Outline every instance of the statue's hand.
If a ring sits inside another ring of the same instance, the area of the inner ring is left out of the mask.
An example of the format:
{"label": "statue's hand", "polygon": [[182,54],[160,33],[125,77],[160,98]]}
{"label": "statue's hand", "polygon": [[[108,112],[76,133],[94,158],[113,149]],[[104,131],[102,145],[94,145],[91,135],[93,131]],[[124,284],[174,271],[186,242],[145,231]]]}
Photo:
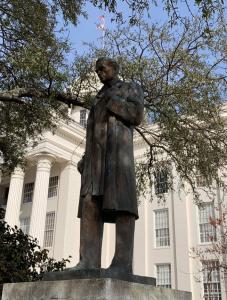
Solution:
{"label": "statue's hand", "polygon": [[117,87],[113,87],[109,89],[108,89],[105,94],[106,99],[108,100],[121,101],[123,100],[121,90]]}
{"label": "statue's hand", "polygon": [[121,102],[125,100],[120,96],[114,95],[108,100],[111,100],[115,102]]}

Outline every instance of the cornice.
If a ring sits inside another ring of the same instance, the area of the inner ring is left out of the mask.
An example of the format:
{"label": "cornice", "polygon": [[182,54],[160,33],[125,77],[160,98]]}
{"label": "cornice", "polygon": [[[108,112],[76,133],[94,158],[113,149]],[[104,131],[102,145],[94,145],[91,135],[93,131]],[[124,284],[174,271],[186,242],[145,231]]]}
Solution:
{"label": "cornice", "polygon": [[71,132],[71,135],[75,136],[76,135],[82,136],[86,135],[86,129],[77,122],[72,120],[73,121],[71,121],[67,123],[66,123],[62,121],[59,124],[59,126],[57,130],[58,132],[58,129],[61,129],[68,132]]}
{"label": "cornice", "polygon": [[[73,155],[75,155],[79,157],[81,157],[80,151],[77,150],[81,149],[84,153],[84,148],[83,144],[79,143],[78,144],[74,144],[72,148],[70,147],[71,148],[64,146],[66,145],[60,144],[59,143],[52,140],[47,140],[49,141],[45,141],[47,142],[51,145],[53,145],[58,149],[62,150],[68,153],[70,157]],[[51,146],[50,149],[52,149]]]}
{"label": "cornice", "polygon": [[85,146],[85,134],[84,134],[80,136],[79,137],[72,134],[64,130],[64,128],[61,128],[57,129],[57,130],[53,136],[55,135],[60,137],[74,144],[80,144]]}
{"label": "cornice", "polygon": [[[72,157],[76,157],[81,158],[84,147],[80,147],[83,145],[74,145],[74,147],[70,147],[70,148],[53,140],[54,139],[49,140],[45,139],[38,144],[38,146],[31,150],[27,155],[27,159],[29,160],[33,160],[35,156],[36,156],[44,152],[54,156],[56,157],[56,161],[63,162],[72,159]],[[82,151],[78,151],[80,148]]]}

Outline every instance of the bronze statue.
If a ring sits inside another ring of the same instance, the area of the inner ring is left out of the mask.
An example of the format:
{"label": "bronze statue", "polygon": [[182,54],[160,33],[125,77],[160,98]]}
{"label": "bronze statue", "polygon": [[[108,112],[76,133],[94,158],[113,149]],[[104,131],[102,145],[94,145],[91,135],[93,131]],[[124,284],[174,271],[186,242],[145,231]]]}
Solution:
{"label": "bronze statue", "polygon": [[89,114],[87,125],[86,150],[82,159],[78,164],[78,169],[81,174],[81,186],[78,216],[81,220],[80,239],[80,261],[75,268],[79,270],[92,269],[97,269],[101,267],[101,252],[103,229],[104,222],[116,223],[116,239],[115,254],[109,269],[117,272],[131,274],[132,272],[132,265],[135,221],[138,217],[133,150],[133,127],[141,123],[143,116],[143,94],[142,90],[138,84],[131,82],[131,83],[120,81],[118,77],[119,65],[112,59],[103,57],[98,59],[96,63],[96,72],[100,80],[104,85],[98,93]]}

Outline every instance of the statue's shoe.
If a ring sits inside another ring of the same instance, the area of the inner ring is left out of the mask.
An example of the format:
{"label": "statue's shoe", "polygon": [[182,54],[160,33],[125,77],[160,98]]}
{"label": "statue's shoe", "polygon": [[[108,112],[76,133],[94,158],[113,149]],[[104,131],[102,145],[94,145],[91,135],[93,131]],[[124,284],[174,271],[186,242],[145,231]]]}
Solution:
{"label": "statue's shoe", "polygon": [[64,280],[80,278],[81,279],[83,278],[87,278],[100,277],[100,269],[96,268],[89,267],[89,268],[82,263],[80,261],[76,266],[69,268],[64,269],[63,271],[57,272],[50,272],[45,274],[43,278],[43,280],[49,281],[58,280]]}
{"label": "statue's shoe", "polygon": [[109,274],[111,276],[129,276],[133,274],[133,273],[131,268],[126,268],[123,266],[110,265],[110,267],[106,269],[105,270],[106,274]]}
{"label": "statue's shoe", "polygon": [[94,270],[98,270],[101,269],[96,266],[89,265],[84,263],[84,262],[81,261],[79,262],[73,267],[65,269],[65,271],[69,272],[82,271]]}
{"label": "statue's shoe", "polygon": [[76,266],[69,268],[66,269],[66,271],[73,272],[74,271],[87,270],[88,268],[84,263],[80,261],[80,262],[77,263]]}

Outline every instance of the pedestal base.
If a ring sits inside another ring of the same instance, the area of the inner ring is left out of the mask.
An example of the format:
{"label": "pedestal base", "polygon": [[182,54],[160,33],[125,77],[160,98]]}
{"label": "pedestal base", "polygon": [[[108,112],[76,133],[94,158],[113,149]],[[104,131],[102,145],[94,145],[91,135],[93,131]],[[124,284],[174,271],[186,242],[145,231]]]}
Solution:
{"label": "pedestal base", "polygon": [[137,283],[128,282],[120,280],[107,278],[100,278],[96,279],[92,278],[93,279],[82,279],[51,281],[46,281],[27,283],[18,283],[4,284],[3,291],[2,300],[76,300],[191,300],[191,293],[156,287],[150,285]]}
{"label": "pedestal base", "polygon": [[117,279],[130,282],[145,284],[156,286],[156,279],[152,277],[142,276],[141,276],[118,271],[120,270],[106,269],[92,269],[78,270],[74,268],[71,268],[67,269],[63,270],[65,271],[57,272],[50,272],[45,274],[43,280],[46,281],[68,280],[79,279],[96,279],[100,278],[105,279],[103,278]]}

